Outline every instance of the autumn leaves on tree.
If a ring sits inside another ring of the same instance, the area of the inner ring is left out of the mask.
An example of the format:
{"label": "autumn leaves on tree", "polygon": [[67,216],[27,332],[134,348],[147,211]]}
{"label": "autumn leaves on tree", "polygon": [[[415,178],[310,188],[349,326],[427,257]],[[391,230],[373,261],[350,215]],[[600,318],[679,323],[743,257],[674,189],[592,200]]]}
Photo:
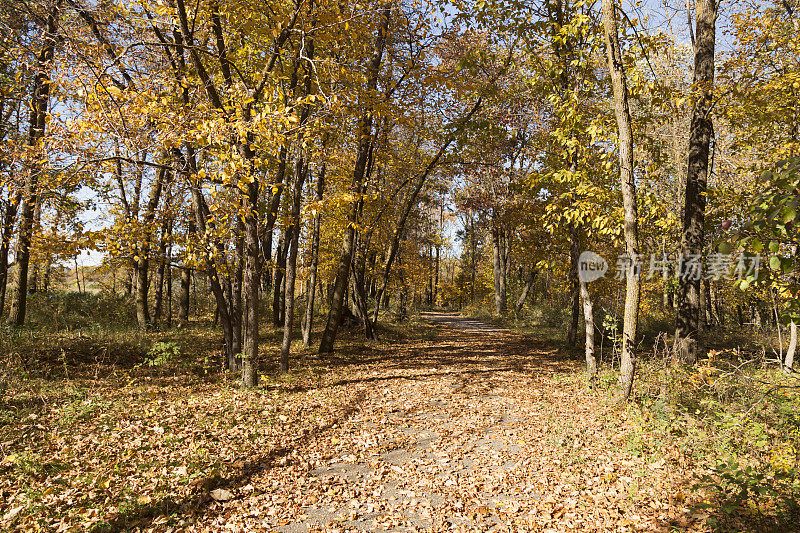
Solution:
{"label": "autumn leaves on tree", "polygon": [[[313,0],[254,4],[221,0],[115,1],[39,0],[22,4],[4,0],[0,68],[2,239],[0,243],[0,303],[14,327],[25,324],[27,293],[48,286],[54,268],[89,248],[100,253],[115,290],[130,295],[140,329],[171,325],[174,300],[180,326],[189,323],[192,285],[208,294],[222,335],[224,368],[241,373],[243,386],[255,387],[266,362],[260,332],[269,322],[280,331],[278,369],[290,370],[296,333],[322,357],[333,353],[342,324],[357,321],[370,341],[379,335],[378,321],[391,310],[402,319],[410,307],[487,307],[496,316],[524,318],[526,301],[566,310],[558,321],[572,347],[583,348],[591,385],[596,382],[603,343],[621,315],[619,387],[624,397],[631,393],[643,313],[675,315],[674,356],[692,364],[702,352],[702,329],[720,321],[725,301],[756,307],[768,301],[796,338],[796,201],[792,199],[795,165],[781,160],[797,155],[797,18],[795,2],[773,2],[762,12],[744,7],[731,18],[735,42],[722,60],[716,55],[718,2],[699,0],[692,13],[691,46],[665,31],[651,31],[613,0],[597,5],[571,1],[450,3],[382,1],[351,4]],[[682,276],[681,266],[647,278],[642,258],[652,252],[681,258],[738,251],[753,255],[766,248],[778,258],[737,285],[756,295],[751,301],[713,279]],[[579,279],[579,257],[586,249],[617,258],[625,286]],[[758,202],[779,202],[780,228]],[[769,166],[768,188],[760,188],[761,164]],[[464,221],[456,240],[448,238],[458,220]],[[103,212],[87,226],[91,206]],[[660,295],[651,313],[650,293]]]}

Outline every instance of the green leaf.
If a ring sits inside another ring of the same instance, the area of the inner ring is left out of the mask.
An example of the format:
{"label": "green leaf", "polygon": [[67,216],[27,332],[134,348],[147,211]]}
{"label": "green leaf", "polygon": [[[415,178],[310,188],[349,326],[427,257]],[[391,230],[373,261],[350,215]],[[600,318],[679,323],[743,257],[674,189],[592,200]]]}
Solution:
{"label": "green leaf", "polygon": [[771,269],[776,270],[780,270],[781,268],[781,258],[777,256],[772,256],[769,261],[769,265]]}

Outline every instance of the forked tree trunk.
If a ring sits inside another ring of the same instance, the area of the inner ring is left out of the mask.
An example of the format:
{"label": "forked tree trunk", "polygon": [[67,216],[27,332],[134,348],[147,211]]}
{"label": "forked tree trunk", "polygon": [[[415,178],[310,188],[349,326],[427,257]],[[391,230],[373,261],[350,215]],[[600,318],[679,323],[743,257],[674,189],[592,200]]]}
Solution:
{"label": "forked tree trunk", "polygon": [[619,383],[623,397],[627,398],[630,394],[635,372],[635,345],[640,295],[639,272],[635,264],[639,255],[638,214],[634,170],[632,129],[626,77],[619,40],[614,0],[603,0],[602,5],[608,66],[611,74],[614,110],[618,128],[618,147],[620,162],[620,178],[624,209],[624,234],[627,254],[632,263],[627,273],[626,283],[620,375]]}
{"label": "forked tree trunk", "polygon": [[[714,95],[716,22],[718,5],[716,0],[697,0],[695,61],[693,81],[696,101],[691,122],[688,165],[681,246],[681,257],[699,256],[703,252],[706,198],[710,145],[713,134],[712,112]],[[685,363],[692,364],[696,361],[698,353],[698,337],[700,322],[700,300],[701,280],[684,275],[679,270],[678,307],[674,345],[675,358]]]}

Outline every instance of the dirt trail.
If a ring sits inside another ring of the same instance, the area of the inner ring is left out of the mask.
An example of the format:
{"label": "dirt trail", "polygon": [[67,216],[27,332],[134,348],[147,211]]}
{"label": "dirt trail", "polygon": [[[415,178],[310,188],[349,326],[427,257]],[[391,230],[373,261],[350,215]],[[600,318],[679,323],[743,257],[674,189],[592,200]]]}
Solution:
{"label": "dirt trail", "polygon": [[435,339],[387,349],[327,386],[340,391],[348,405],[346,417],[330,423],[327,429],[303,439],[282,458],[233,489],[233,501],[213,504],[195,525],[196,530],[236,530],[292,532],[323,531],[511,531],[612,530],[634,524],[646,530],[656,530],[657,516],[643,516],[634,506],[654,511],[648,500],[659,496],[642,488],[641,505],[633,506],[623,497],[638,463],[607,455],[612,444],[604,439],[616,432],[595,403],[579,401],[584,386],[574,373],[577,363],[568,360],[553,347],[508,331],[447,314],[427,314],[424,318],[438,325]]}

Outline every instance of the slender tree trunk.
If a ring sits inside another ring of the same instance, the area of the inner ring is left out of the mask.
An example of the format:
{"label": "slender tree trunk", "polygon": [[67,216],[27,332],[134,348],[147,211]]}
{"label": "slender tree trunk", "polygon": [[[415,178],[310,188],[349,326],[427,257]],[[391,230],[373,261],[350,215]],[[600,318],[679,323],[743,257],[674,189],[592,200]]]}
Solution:
{"label": "slender tree trunk", "polygon": [[[28,285],[28,294],[36,293],[38,289],[40,270],[40,266],[39,262],[34,262],[33,268],[29,270]],[[34,217],[32,230],[32,234],[39,233],[41,229],[42,198],[39,195],[34,211]]]}
{"label": "slender tree trunk", "polygon": [[237,216],[236,228],[237,228],[235,249],[234,266],[234,273],[232,287],[231,316],[233,334],[232,353],[229,354],[228,367],[229,371],[234,372],[238,371],[241,364],[242,342],[243,300],[242,296],[243,280],[243,274],[245,261],[244,250],[244,222],[241,216]]}
{"label": "slender tree trunk", "polygon": [[[319,260],[319,245],[321,225],[321,215],[318,211],[314,219],[313,233],[311,239],[311,261],[308,284],[308,295],[305,316],[303,326],[303,345],[308,348],[313,323],[314,311],[315,295],[317,283],[317,272]],[[316,198],[318,202],[322,203],[325,186],[325,181],[326,163],[323,163],[317,181]]]}
{"label": "slender tree trunk", "polygon": [[281,300],[281,296],[284,286],[284,278],[286,263],[286,251],[288,246],[288,242],[291,238],[290,233],[291,229],[284,228],[281,231],[275,255],[275,265],[273,269],[272,280],[273,295],[272,296],[272,315],[273,325],[277,327],[281,325],[283,321],[282,311],[283,307]]}
{"label": "slender tree trunk", "polygon": [[626,291],[623,326],[623,339],[619,386],[625,399],[630,395],[635,371],[635,346],[640,294],[639,272],[637,264],[639,256],[638,213],[634,172],[633,146],[632,131],[627,82],[619,40],[614,0],[603,0],[602,5],[608,66],[611,74],[614,110],[618,127],[618,148],[620,160],[620,177],[624,208],[624,232],[627,254],[631,264],[626,277]]}
{"label": "slender tree trunk", "polygon": [[794,359],[797,346],[797,323],[793,320],[790,324],[790,332],[789,343],[784,360],[784,371],[792,374],[793,370]]}
{"label": "slender tree trunk", "polygon": [[595,353],[595,340],[594,335],[595,331],[593,311],[593,303],[586,282],[579,282],[581,299],[583,308],[585,332],[585,357],[590,388],[595,388],[597,379],[597,365]]}
{"label": "slender tree trunk", "polygon": [[570,229],[570,265],[569,276],[570,292],[569,296],[570,314],[570,319],[567,334],[567,345],[570,347],[577,347],[577,341],[578,327],[580,308],[580,286],[578,276],[578,262],[580,254],[580,241],[577,227],[573,226]]}
{"label": "slender tree trunk", "polygon": [[353,266],[353,273],[351,277],[351,284],[354,307],[362,323],[365,333],[365,337],[369,340],[375,340],[373,325],[369,316],[366,297],[365,284],[366,258],[362,253],[356,262],[360,263]]}
{"label": "slender tree trunk", "polygon": [[293,188],[291,212],[291,240],[287,241],[288,255],[286,266],[285,285],[284,324],[283,339],[281,348],[280,365],[281,372],[288,372],[289,366],[290,352],[294,326],[295,288],[297,259],[299,243],[301,206],[303,187],[307,175],[308,169],[303,157],[298,157],[295,167],[295,176]]}
{"label": "slender tree trunk", "polygon": [[0,243],[0,315],[2,315],[4,309],[7,289],[8,273],[8,261],[13,231],[19,204],[22,198],[22,191],[20,190],[15,194],[6,208],[3,218],[2,235]]}
{"label": "slender tree trunk", "polygon": [[470,302],[473,306],[475,302],[476,272],[477,237],[476,236],[474,215],[470,212],[470,258],[471,262],[470,269]]}
{"label": "slender tree trunk", "polygon": [[12,326],[22,326],[25,321],[27,297],[27,286],[34,211],[38,196],[38,181],[42,171],[43,147],[51,84],[50,76],[56,43],[58,38],[57,34],[62,0],[55,0],[47,16],[42,48],[37,59],[30,105],[30,117],[27,144],[32,151],[25,164],[26,174],[24,192],[21,202],[21,218],[15,258],[16,265],[11,304],[8,321]]}
{"label": "slender tree trunk", "polygon": [[[681,258],[687,258],[700,255],[703,251],[705,210],[710,146],[713,134],[712,109],[713,105],[715,68],[715,51],[717,8],[717,0],[697,0],[694,81],[696,97],[690,132],[689,156],[681,246]],[[698,352],[698,338],[700,319],[700,280],[679,271],[678,306],[674,347],[675,356],[682,362],[692,364],[696,361]]]}
{"label": "slender tree trunk", "polygon": [[169,329],[172,327],[173,315],[173,275],[172,262],[172,242],[170,242],[168,247],[167,256],[167,292],[166,296],[167,304],[167,312],[166,325]]}
{"label": "slender tree trunk", "polygon": [[520,295],[515,304],[515,314],[517,317],[521,317],[524,304],[528,297],[530,291],[536,279],[538,273],[536,269],[532,267],[529,271],[528,277],[523,287]]}
{"label": "slender tree trunk", "polygon": [[181,274],[180,279],[180,289],[178,299],[178,316],[177,316],[179,327],[187,327],[189,319],[190,296],[191,274],[191,270],[184,265],[180,270]]}
{"label": "slender tree trunk", "polygon": [[172,224],[170,220],[165,220],[162,226],[161,237],[159,245],[159,264],[157,273],[156,288],[156,292],[154,298],[153,322],[157,324],[160,321],[163,310],[163,300],[164,288],[168,259],[167,257],[168,235],[171,231]]}
{"label": "slender tree trunk", "polygon": [[251,173],[252,182],[248,183],[246,201],[247,210],[244,222],[245,236],[245,268],[243,276],[243,296],[244,302],[243,325],[243,341],[242,382],[244,387],[255,387],[258,383],[259,304],[259,240],[258,236],[259,226],[257,214],[258,208],[259,180]]}
{"label": "slender tree trunk", "polygon": [[500,317],[504,316],[506,312],[506,280],[504,264],[505,260],[505,256],[501,229],[493,224],[491,232],[492,239],[494,284],[494,294],[495,314]]}
{"label": "slender tree trunk", "polygon": [[148,304],[150,249],[152,237],[150,228],[154,221],[156,209],[159,203],[164,182],[169,179],[166,170],[162,167],[157,173],[151,188],[142,223],[144,234],[138,250],[138,260],[134,258],[136,266],[136,312],[139,329],[146,329],[151,323]]}

